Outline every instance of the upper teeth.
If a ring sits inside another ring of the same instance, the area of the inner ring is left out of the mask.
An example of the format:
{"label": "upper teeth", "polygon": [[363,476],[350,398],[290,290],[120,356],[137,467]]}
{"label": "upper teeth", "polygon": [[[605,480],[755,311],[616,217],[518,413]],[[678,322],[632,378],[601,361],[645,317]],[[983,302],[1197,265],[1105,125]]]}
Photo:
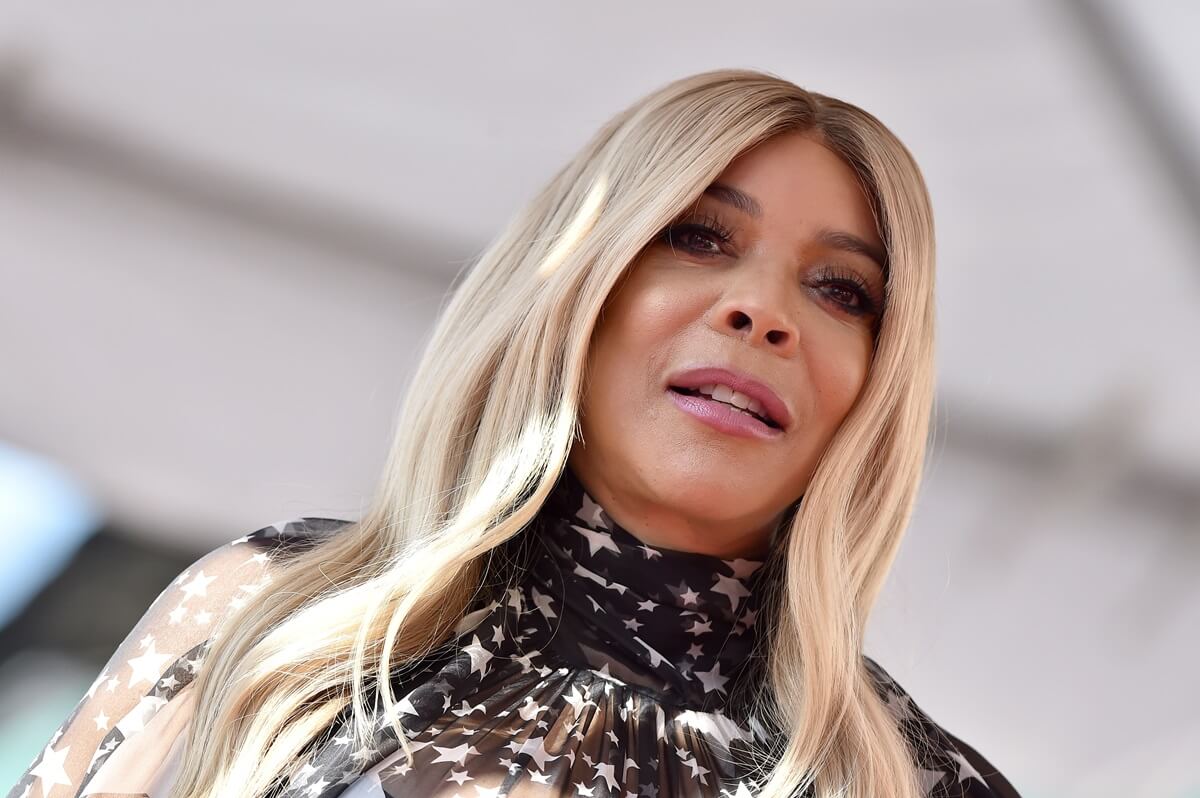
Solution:
{"label": "upper teeth", "polygon": [[699,392],[717,401],[725,402],[765,418],[769,417],[763,407],[757,400],[734,390],[725,384],[710,384],[699,387]]}

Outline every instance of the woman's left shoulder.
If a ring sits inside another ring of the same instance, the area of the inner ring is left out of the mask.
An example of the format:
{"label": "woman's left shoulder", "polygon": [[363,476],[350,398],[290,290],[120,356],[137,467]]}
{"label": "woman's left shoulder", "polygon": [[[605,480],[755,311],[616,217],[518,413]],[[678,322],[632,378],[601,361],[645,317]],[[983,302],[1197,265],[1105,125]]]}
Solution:
{"label": "woman's left shoulder", "polygon": [[863,654],[864,665],[874,681],[876,690],[915,748],[922,785],[928,798],[1020,798],[1019,794],[1003,774],[976,750],[931,719],[916,703],[905,689],[875,660]]}

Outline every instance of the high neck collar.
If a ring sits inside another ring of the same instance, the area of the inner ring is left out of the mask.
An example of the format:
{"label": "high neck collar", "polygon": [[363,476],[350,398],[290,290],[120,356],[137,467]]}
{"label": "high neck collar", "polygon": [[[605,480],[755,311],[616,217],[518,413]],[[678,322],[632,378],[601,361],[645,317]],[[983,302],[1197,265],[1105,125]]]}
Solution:
{"label": "high neck collar", "polygon": [[712,709],[724,706],[739,676],[743,675],[756,640],[756,623],[763,592],[764,561],[760,559],[732,559],[647,545],[614,521],[587,491],[568,466],[544,506],[539,527],[545,553],[534,559],[531,575],[562,600],[563,616],[551,645],[568,660],[586,665],[616,679],[652,689],[668,701],[696,709]]}

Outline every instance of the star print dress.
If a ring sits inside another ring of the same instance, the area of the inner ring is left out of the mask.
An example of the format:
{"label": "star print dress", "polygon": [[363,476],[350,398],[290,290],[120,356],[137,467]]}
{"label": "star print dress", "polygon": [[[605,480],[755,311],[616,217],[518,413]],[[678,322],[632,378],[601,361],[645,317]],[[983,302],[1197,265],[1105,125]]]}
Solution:
{"label": "star print dress", "polygon": [[[778,746],[782,737],[746,710],[745,691],[761,678],[756,642],[767,571],[764,561],[721,558],[646,545],[611,519],[568,468],[534,523],[514,539],[506,557],[513,574],[484,592],[457,626],[447,646],[393,678],[401,725],[415,756],[411,766],[379,704],[374,744],[351,750],[345,715],[336,720],[274,793],[281,798],[445,798],[583,796],[634,798],[755,795],[758,784],[743,764],[748,746]],[[258,530],[209,553],[177,578],[157,599],[7,797],[165,796],[176,775],[194,705],[193,678],[207,651],[210,631],[223,608],[237,608],[266,587],[276,554],[317,544],[350,523],[336,519],[304,518]],[[921,752],[918,768],[927,797],[1016,798],[1017,792],[980,754],[933,722],[876,662],[863,660],[899,725]]]}

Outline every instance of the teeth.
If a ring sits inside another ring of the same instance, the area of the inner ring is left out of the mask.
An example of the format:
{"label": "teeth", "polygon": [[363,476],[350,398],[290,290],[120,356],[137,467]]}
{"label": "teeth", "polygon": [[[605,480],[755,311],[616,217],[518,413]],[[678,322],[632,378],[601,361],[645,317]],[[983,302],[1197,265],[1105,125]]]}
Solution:
{"label": "teeth", "polygon": [[738,392],[723,384],[711,384],[699,387],[699,392],[717,401],[729,404],[764,418],[767,416],[763,407],[757,400]]}

